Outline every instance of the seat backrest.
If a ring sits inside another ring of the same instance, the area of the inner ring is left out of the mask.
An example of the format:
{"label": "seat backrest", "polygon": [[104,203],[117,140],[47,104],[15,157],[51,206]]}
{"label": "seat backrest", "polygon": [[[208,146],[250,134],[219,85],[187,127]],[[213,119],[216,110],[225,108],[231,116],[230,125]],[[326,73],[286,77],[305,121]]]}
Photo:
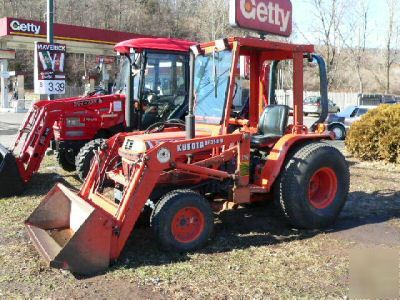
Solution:
{"label": "seat backrest", "polygon": [[285,135],[284,134],[288,124],[289,112],[289,107],[285,105],[268,105],[265,109],[260,119],[258,126],[258,133],[264,135],[271,134],[279,136]]}

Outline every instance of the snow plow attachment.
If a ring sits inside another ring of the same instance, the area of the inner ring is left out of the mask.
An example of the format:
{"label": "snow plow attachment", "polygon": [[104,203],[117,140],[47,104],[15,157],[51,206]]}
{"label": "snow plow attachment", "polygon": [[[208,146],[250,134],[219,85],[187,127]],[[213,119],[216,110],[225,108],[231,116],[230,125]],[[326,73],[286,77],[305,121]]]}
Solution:
{"label": "snow plow attachment", "polygon": [[0,198],[9,197],[21,193],[24,187],[24,183],[20,175],[19,170],[16,159],[12,152],[0,144]]}
{"label": "snow plow attachment", "polygon": [[108,268],[110,261],[110,248],[112,233],[111,222],[109,222],[109,217],[97,209],[64,186],[58,183],[49,193],[37,208],[25,222],[27,230],[32,241],[36,248],[46,261],[50,267],[66,269],[76,274],[87,275],[102,272]]}

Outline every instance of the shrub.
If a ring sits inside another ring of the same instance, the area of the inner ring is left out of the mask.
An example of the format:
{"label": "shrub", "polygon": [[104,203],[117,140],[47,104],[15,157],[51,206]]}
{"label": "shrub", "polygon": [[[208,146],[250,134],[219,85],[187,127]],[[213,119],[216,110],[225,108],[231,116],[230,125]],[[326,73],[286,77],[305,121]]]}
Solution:
{"label": "shrub", "polygon": [[377,108],[370,111],[359,120],[352,125],[348,133],[346,141],[346,146],[349,152],[356,157],[362,160],[383,160],[388,162],[392,162],[400,164],[400,104],[394,105],[382,105]]}

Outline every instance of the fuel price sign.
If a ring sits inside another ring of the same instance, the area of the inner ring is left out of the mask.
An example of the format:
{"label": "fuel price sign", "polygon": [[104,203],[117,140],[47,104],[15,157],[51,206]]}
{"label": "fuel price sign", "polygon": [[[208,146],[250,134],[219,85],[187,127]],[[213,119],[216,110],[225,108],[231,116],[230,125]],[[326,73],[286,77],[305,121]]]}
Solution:
{"label": "fuel price sign", "polygon": [[40,94],[46,94],[50,95],[55,94],[65,94],[65,67],[66,45],[62,44],[52,44],[39,42],[35,42],[35,93]]}

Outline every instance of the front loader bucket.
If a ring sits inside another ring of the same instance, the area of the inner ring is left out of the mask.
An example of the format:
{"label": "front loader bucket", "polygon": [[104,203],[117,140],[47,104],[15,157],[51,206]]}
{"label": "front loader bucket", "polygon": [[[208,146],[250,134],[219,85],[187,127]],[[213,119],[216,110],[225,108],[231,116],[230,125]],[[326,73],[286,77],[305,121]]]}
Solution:
{"label": "front loader bucket", "polygon": [[15,156],[10,151],[0,144],[0,198],[8,197],[20,194],[23,190],[24,186],[24,183],[21,177]]}
{"label": "front loader bucket", "polygon": [[98,273],[107,269],[110,262],[110,248],[112,233],[110,218],[103,212],[97,209],[60,183],[49,192],[45,198],[32,214],[25,222],[27,230],[33,243],[50,267],[65,269],[77,274],[88,275]]}

